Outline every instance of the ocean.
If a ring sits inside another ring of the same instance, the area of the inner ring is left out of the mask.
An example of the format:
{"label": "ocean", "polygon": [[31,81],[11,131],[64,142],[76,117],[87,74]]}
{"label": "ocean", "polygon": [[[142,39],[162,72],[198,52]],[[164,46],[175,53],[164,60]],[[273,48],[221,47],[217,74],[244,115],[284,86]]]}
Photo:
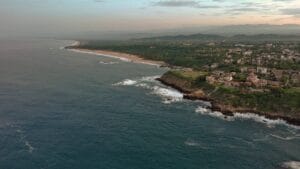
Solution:
{"label": "ocean", "polygon": [[238,114],[232,118],[226,118],[221,114],[205,108],[209,103],[198,101],[183,100],[182,94],[159,83],[155,79],[168,70],[149,65],[138,64],[101,56],[73,52],[61,48],[74,42],[46,39],[28,39],[26,40],[0,40],[0,169],[262,169],[299,168],[300,154],[300,129],[286,124],[281,120],[274,121],[253,115],[246,115]]}

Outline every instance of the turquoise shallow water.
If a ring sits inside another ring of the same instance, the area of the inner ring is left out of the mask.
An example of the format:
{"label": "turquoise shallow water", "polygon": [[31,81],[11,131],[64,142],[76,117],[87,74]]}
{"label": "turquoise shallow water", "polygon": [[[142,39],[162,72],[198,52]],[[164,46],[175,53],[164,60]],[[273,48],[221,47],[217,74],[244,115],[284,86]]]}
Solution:
{"label": "turquoise shallow water", "polygon": [[108,58],[63,50],[59,48],[72,42],[45,40],[8,41],[0,41],[0,169],[169,169],[261,169],[278,169],[285,162],[300,161],[300,133],[298,129],[280,124],[262,123],[247,119],[240,118],[225,120],[215,114],[203,115],[205,111],[198,107],[204,103],[182,100],[180,94],[154,81],[155,76],[163,74],[166,70],[146,65],[130,63]]}

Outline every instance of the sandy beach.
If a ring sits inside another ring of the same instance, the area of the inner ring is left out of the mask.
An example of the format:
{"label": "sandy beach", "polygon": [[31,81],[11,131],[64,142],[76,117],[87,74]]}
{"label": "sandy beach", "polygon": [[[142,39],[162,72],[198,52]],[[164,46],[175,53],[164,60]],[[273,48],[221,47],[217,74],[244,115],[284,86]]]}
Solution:
{"label": "sandy beach", "polygon": [[[76,48],[72,49],[68,49],[75,52],[77,52],[89,54],[100,55],[102,56],[114,58],[129,62],[145,64],[149,65],[160,66],[166,65],[165,63],[161,61],[157,61],[144,59],[142,57],[135,55],[124,53],[110,51],[102,50],[93,50],[87,49]],[[78,41],[77,43],[73,43],[76,44],[73,46],[77,46],[79,45]]]}

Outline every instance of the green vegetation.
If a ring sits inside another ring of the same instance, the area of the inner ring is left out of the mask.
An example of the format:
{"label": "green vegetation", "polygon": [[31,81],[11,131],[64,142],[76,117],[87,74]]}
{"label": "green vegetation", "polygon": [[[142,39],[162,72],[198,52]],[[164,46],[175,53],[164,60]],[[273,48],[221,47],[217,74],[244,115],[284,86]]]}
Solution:
{"label": "green vegetation", "polygon": [[101,42],[90,42],[87,44],[80,46],[80,47],[88,49],[97,49],[108,50],[127,53],[141,56],[147,59],[163,61],[171,65],[177,66],[188,67],[192,68],[199,69],[206,65],[210,65],[216,62],[222,62],[222,56],[226,53],[225,49],[217,47],[211,47],[207,46],[202,43],[198,42],[190,45],[188,42],[155,42],[141,41],[143,42],[137,41],[130,41],[128,42],[109,43]]}
{"label": "green vegetation", "polygon": [[[225,105],[242,108],[248,108],[254,110],[266,112],[278,112],[291,115],[294,114],[300,115],[300,91],[298,78],[300,74],[300,36],[278,35],[255,35],[251,36],[239,35],[231,37],[225,37],[214,35],[207,35],[197,34],[185,36],[183,35],[139,39],[124,41],[107,42],[99,41],[91,41],[82,43],[78,48],[107,50],[137,55],[147,59],[163,61],[175,69],[168,72],[163,76],[170,76],[173,83],[187,89],[186,91],[197,89],[202,89],[212,99]],[[273,70],[277,70],[277,76],[282,78],[277,78]],[[176,78],[183,82],[181,84],[176,82]],[[261,72],[257,70],[262,67]],[[212,77],[208,81],[207,77]]]}
{"label": "green vegetation", "polygon": [[[287,92],[283,90],[274,90],[270,92],[259,93],[249,93],[245,94],[238,91],[234,89],[226,89],[222,88],[215,92],[213,96],[214,98],[219,100],[226,104],[235,106],[236,107],[256,108],[258,111],[273,112],[282,112],[286,113],[293,114],[299,113],[300,109],[300,92],[297,93],[293,92]],[[225,99],[219,99],[223,97],[227,98]]]}
{"label": "green vegetation", "polygon": [[180,78],[190,81],[195,81],[199,79],[203,79],[205,82],[205,78],[208,74],[207,72],[197,71],[185,71],[173,70],[175,71],[170,71],[168,72]]}
{"label": "green vegetation", "polygon": [[256,92],[248,93],[242,92],[238,89],[233,87],[217,86],[219,85],[214,86],[209,84],[205,82],[205,78],[209,73],[200,71],[180,70],[172,70],[167,72],[164,76],[169,77],[175,77],[182,83],[181,87],[186,88],[195,88],[202,89],[206,94],[210,93],[210,98],[225,105],[230,105],[234,107],[241,107],[266,112],[280,112],[287,113],[290,115],[295,114],[299,114],[300,108],[300,88],[298,87],[283,89],[273,89],[268,92]]}

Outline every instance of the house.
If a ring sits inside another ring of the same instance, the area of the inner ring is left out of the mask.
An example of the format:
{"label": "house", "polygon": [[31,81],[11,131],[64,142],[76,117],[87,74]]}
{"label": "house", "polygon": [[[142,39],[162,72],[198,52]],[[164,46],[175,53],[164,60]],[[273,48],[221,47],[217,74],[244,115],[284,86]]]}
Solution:
{"label": "house", "polygon": [[240,48],[236,48],[232,49],[229,49],[229,53],[238,53],[238,54],[242,52],[242,49]]}
{"label": "house", "polygon": [[241,67],[240,70],[243,74],[244,73],[248,71],[248,68],[246,67]]}
{"label": "house", "polygon": [[233,59],[226,59],[223,61],[227,64],[229,64],[233,62]]}
{"label": "house", "polygon": [[214,46],[217,45],[213,42],[211,42],[206,45],[210,46]]}
{"label": "house", "polygon": [[264,79],[260,79],[257,85],[259,87],[266,87],[268,85],[268,81]]}
{"label": "house", "polygon": [[252,83],[253,85],[257,86],[260,80],[257,76],[256,74],[252,73],[250,73],[247,78],[247,81]]}
{"label": "house", "polygon": [[269,79],[268,84],[268,85],[274,88],[279,88],[281,85],[281,83],[277,81],[270,81]]}
{"label": "house", "polygon": [[257,67],[257,73],[263,74],[267,74],[268,72],[268,68],[262,67]]}
{"label": "house", "polygon": [[248,73],[255,73],[256,71],[256,69],[254,68],[248,68],[247,72],[248,70]]}
{"label": "house", "polygon": [[224,74],[224,71],[217,71],[219,70],[211,72],[214,74],[212,75],[218,76],[218,77]]}
{"label": "house", "polygon": [[266,47],[270,49],[271,47],[272,49],[273,45],[271,42],[270,44],[266,44]]}
{"label": "house", "polygon": [[296,73],[293,73],[291,76],[291,80],[293,84],[296,84],[300,85],[300,72]]}
{"label": "house", "polygon": [[231,73],[229,73],[222,77],[223,80],[228,82],[233,80],[233,77]]}
{"label": "house", "polygon": [[280,81],[282,79],[283,75],[283,70],[273,69],[271,70],[273,71],[271,71],[276,80]]}
{"label": "house", "polygon": [[236,87],[236,88],[240,87],[240,83],[238,82],[224,82],[223,85],[227,87]]}
{"label": "house", "polygon": [[213,69],[217,68],[219,65],[218,63],[213,63],[210,67]]}
{"label": "house", "polygon": [[206,82],[210,84],[215,84],[216,82],[216,78],[213,76],[207,76],[206,78]]}
{"label": "house", "polygon": [[237,60],[237,64],[241,65],[245,64],[244,60],[242,58]]}
{"label": "house", "polygon": [[251,56],[253,52],[254,51],[249,50],[251,51],[246,51],[244,52],[244,56]]}
{"label": "house", "polygon": [[260,66],[261,64],[262,66],[262,62],[264,60],[260,57],[257,57],[259,58],[256,58],[256,64]]}

